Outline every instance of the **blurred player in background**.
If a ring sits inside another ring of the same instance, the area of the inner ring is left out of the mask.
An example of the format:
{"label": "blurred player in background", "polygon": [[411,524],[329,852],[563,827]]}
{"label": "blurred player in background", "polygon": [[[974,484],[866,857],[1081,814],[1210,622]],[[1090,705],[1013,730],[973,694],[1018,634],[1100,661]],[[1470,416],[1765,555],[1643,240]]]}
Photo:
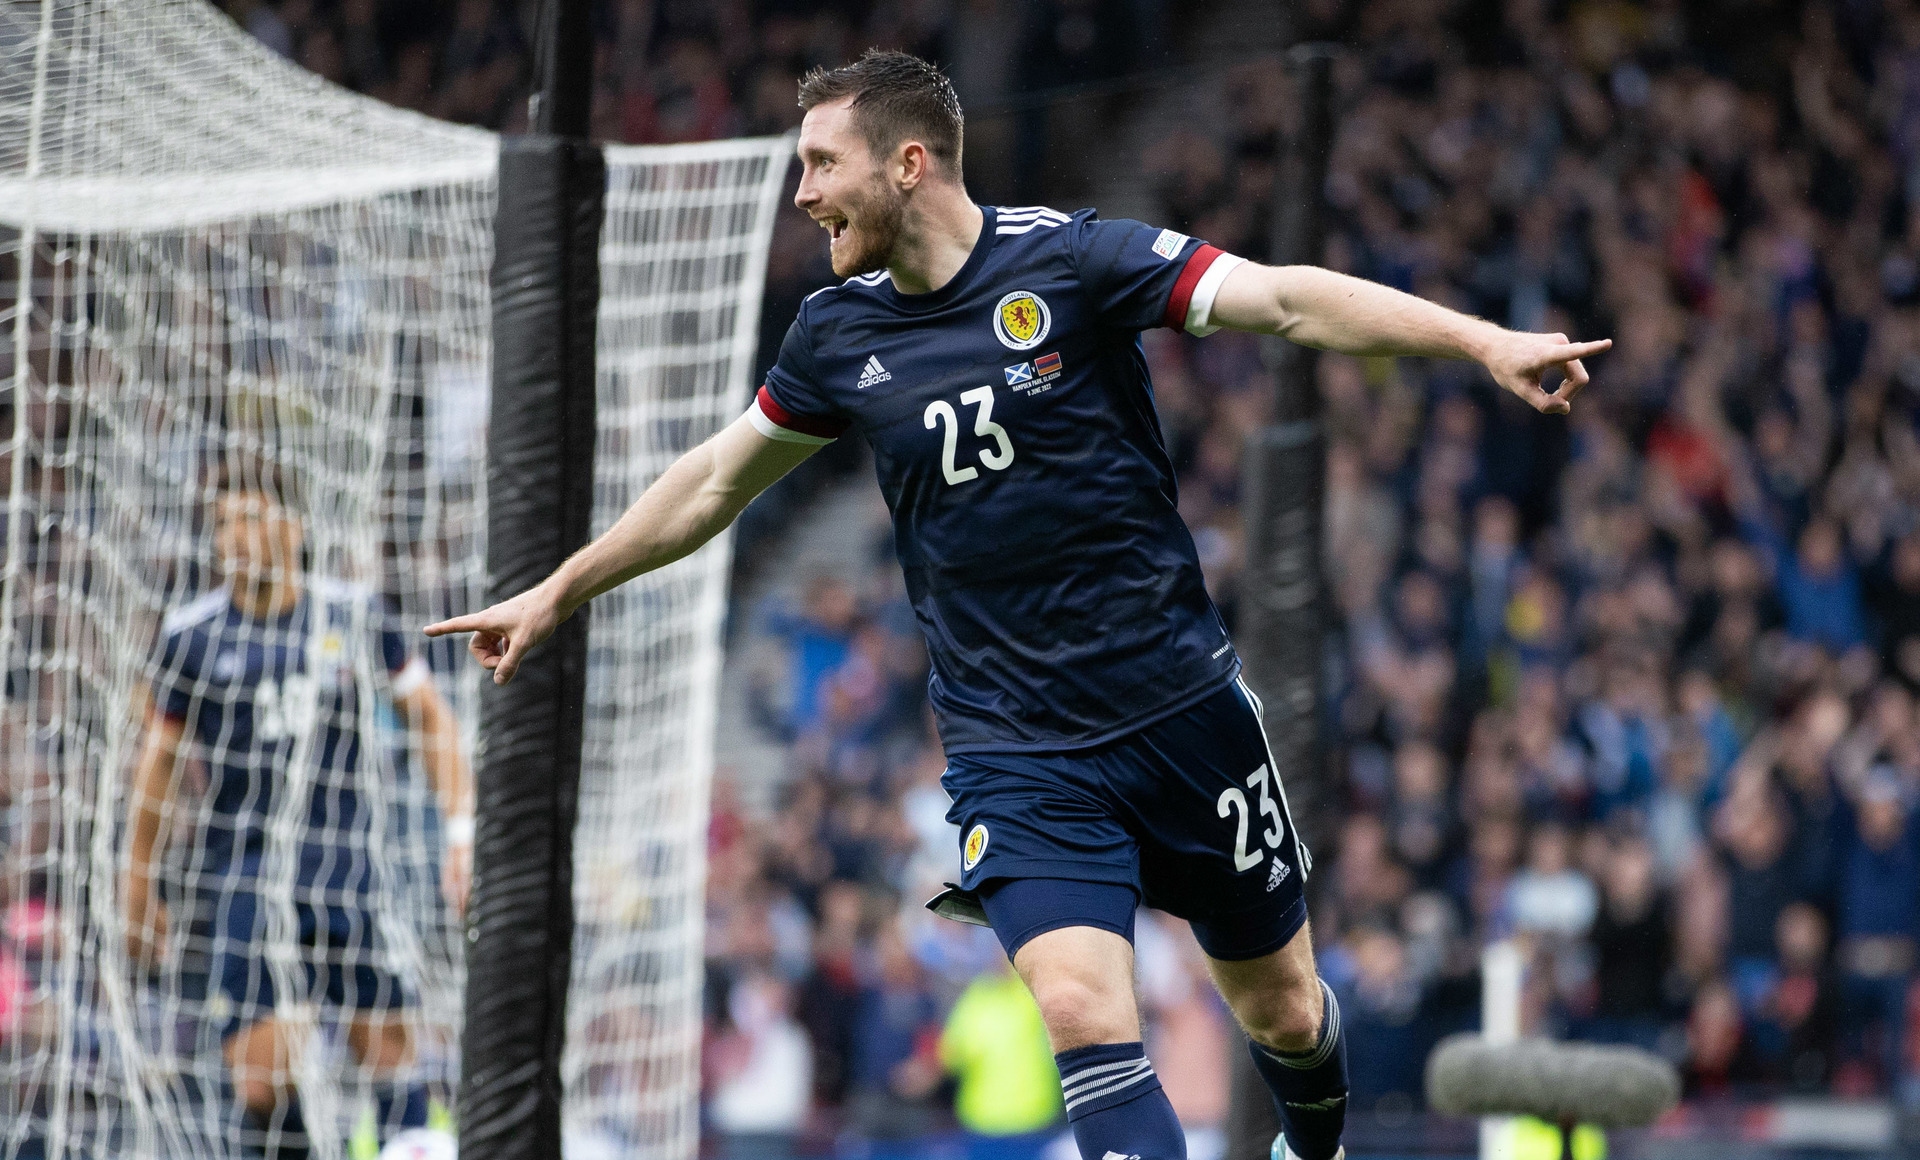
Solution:
{"label": "blurred player in background", "polygon": [[[688,554],[721,530],[763,489],[852,426],[871,444],[909,594],[931,653],[930,695],[949,764],[943,779],[962,838],[960,882],[935,902],[944,914],[990,923],[1037,1001],[1054,1047],[1068,1117],[1085,1160],[1184,1158],[1185,1137],[1143,1051],[1132,978],[1134,911],[1143,902],[1188,920],[1282,1115],[1273,1155],[1325,1160],[1339,1156],[1348,1087],[1338,1005],[1316,974],[1302,886],[1311,863],[1294,830],[1259,718],[1181,518],[1138,335],[1152,326],[1255,331],[1350,355],[1476,359],[1500,385],[1544,412],[1564,413],[1588,377],[1580,361],[1611,344],[1513,332],[1391,289],[1315,267],[1264,268],[1172,231],[1049,209],[976,206],[961,183],[962,114],[952,88],[936,68],[906,54],[871,52],[854,64],[804,79],[798,204],[828,231],[834,271],[849,280],[807,299],[749,413],[669,469],[614,527],[534,589],[482,612],[429,627],[429,633],[474,632],[473,653],[501,684],[560,622],[595,595]],[[1542,376],[1566,376],[1550,394]]]}
{"label": "blurred player in background", "polygon": [[[305,1154],[308,1138],[290,1072],[290,1029],[275,1013],[286,1004],[316,1002],[341,1015],[348,1049],[373,1080],[380,1136],[426,1126],[426,1088],[397,1081],[413,1061],[415,1043],[406,1010],[416,999],[414,983],[381,966],[382,940],[372,903],[371,816],[379,801],[361,789],[363,747],[378,736],[353,668],[357,659],[375,658],[387,674],[378,687],[414,734],[443,817],[442,894],[456,912],[465,906],[471,862],[472,777],[458,747],[455,720],[421,659],[387,625],[376,597],[367,589],[309,579],[303,572],[304,531],[296,500],[272,468],[254,463],[223,474],[212,514],[223,585],[168,615],[130,803],[130,854],[125,882],[129,951],[136,963],[158,963],[173,920],[156,886],[167,834],[180,832],[180,813],[202,819],[183,858],[193,932],[211,928],[210,1014],[222,1022],[225,1058],[250,1145],[281,1160]],[[311,775],[292,886],[301,994],[280,995],[266,956],[267,916],[261,892],[280,886],[262,881],[267,829],[296,770]],[[204,806],[182,803],[190,756],[205,761]]]}

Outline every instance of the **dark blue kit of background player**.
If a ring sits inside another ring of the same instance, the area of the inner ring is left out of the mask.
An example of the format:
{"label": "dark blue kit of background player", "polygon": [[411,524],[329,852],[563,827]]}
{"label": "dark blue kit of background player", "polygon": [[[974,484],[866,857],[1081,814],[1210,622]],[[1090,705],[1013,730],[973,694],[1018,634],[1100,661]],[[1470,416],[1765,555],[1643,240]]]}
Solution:
{"label": "dark blue kit of background player", "polygon": [[297,732],[277,717],[302,710],[314,712],[309,770],[313,775],[291,894],[306,993],[292,1000],[317,999],[352,1010],[397,1009],[411,1004],[410,990],[380,966],[379,927],[372,907],[372,869],[365,850],[370,805],[357,789],[363,727],[350,661],[364,649],[397,675],[410,659],[404,637],[387,626],[370,593],[317,581],[297,605],[281,617],[255,620],[233,607],[224,589],[208,594],[169,617],[161,642],[155,694],[160,711],[186,725],[207,758],[207,806],[193,859],[188,912],[199,937],[212,940],[211,981],[225,997],[225,1034],[270,1014],[280,1003],[266,957],[267,916],[260,897],[269,822],[278,796],[286,792]]}
{"label": "dark blue kit of background player", "polygon": [[[1178,514],[1175,475],[1161,437],[1139,333],[1152,326],[1186,324],[1194,290],[1214,263],[1235,261],[1199,241],[1130,221],[1099,222],[1093,213],[987,207],[981,237],[958,275],[931,294],[901,295],[883,270],[817,293],[804,303],[755,404],[754,424],[771,437],[824,442],[856,426],[871,444],[908,593],[930,649],[930,694],[950,767],[942,781],[954,802],[949,818],[962,827],[963,890],[990,892],[1004,878],[1122,884],[1150,904],[1192,921],[1204,948],[1219,958],[1250,958],[1283,945],[1304,919],[1304,863],[1226,628],[1207,594],[1191,536]],[[1011,950],[1037,930],[1012,930],[994,925]]]}

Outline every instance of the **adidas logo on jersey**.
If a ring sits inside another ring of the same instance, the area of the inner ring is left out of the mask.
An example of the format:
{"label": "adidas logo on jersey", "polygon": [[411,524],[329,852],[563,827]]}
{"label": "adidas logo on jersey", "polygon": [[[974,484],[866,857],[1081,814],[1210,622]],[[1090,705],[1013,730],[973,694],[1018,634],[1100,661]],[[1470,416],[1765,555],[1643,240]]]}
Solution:
{"label": "adidas logo on jersey", "polygon": [[890,372],[886,371],[876,356],[870,356],[862,371],[856,385],[857,389],[864,389],[872,385],[890,380],[892,376]]}

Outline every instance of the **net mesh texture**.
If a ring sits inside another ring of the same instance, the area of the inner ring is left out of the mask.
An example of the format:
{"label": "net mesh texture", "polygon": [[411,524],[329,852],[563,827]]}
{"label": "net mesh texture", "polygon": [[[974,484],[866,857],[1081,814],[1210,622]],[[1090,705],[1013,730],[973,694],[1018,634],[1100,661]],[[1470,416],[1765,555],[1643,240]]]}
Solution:
{"label": "net mesh texture", "polygon": [[[317,1156],[367,1156],[402,1128],[443,1116],[459,1065],[462,857],[443,820],[464,810],[480,673],[454,643],[421,639],[419,625],[478,607],[485,582],[485,462],[494,137],[388,108],[329,86],[274,57],[200,0],[0,2],[0,675],[0,1156],[251,1156],[302,1143]],[[690,1156],[696,1145],[703,836],[728,546],[724,539],[601,600],[592,612],[589,715],[577,846],[575,967],[566,1066],[568,1155]],[[676,457],[745,407],[767,239],[788,149],[780,140],[612,151],[602,276],[596,529],[604,528]]]}

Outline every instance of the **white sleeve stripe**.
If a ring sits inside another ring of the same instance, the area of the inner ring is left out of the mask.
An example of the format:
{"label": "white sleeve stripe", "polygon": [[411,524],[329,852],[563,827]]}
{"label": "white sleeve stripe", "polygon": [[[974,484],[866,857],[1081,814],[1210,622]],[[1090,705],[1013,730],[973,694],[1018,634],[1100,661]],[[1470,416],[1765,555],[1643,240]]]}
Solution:
{"label": "white sleeve stripe", "polygon": [[391,695],[396,698],[404,698],[423,686],[430,680],[430,672],[425,662],[418,656],[410,658],[390,679],[390,686]]}
{"label": "white sleeve stripe", "polygon": [[1228,275],[1246,260],[1234,255],[1222,253],[1209,266],[1196,285],[1189,303],[1185,329],[1196,336],[1205,336],[1219,329],[1211,320],[1211,311],[1218,292]]}
{"label": "white sleeve stripe", "polygon": [[747,413],[750,422],[758,433],[771,440],[819,446],[824,446],[835,441],[830,438],[816,436],[781,427],[765,414],[756,398]]}
{"label": "white sleeve stripe", "polygon": [[1030,218],[1038,216],[1049,216],[1065,220],[1071,216],[1048,207],[1015,207],[998,210],[997,219],[1003,221]]}
{"label": "white sleeve stripe", "polygon": [[1063,221],[1054,221],[1043,219],[1038,219],[1028,223],[1012,226],[1002,226],[996,227],[996,235],[1019,235],[1027,233],[1039,228],[1057,228],[1067,223]]}

